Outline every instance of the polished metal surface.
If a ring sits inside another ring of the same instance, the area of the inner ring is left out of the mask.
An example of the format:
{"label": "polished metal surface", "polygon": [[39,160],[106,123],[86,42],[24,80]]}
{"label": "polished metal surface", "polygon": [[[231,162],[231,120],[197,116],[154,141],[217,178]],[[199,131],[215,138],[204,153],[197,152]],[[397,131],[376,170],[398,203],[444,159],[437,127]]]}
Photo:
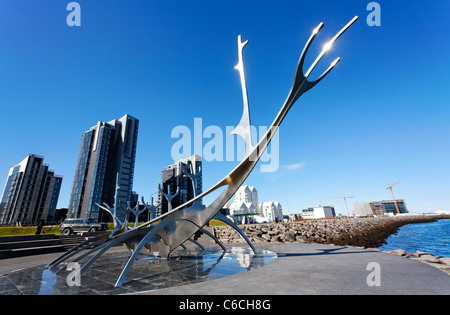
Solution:
{"label": "polished metal surface", "polygon": [[[169,211],[139,226],[129,228],[127,222],[117,219],[117,208],[127,213],[134,210],[129,207],[124,208],[116,204],[113,208],[101,206],[113,216],[116,226],[113,232],[107,237],[89,240],[83,245],[78,247],[49,264],[49,268],[55,268],[61,263],[85,249],[90,249],[81,255],[83,258],[96,253],[91,259],[84,263],[79,272],[83,272],[108,250],[113,246],[124,242],[132,252],[114,286],[122,285],[131,267],[136,261],[144,248],[152,252],[159,252],[162,257],[168,257],[172,251],[182,245],[205,226],[212,219],[218,219],[228,224],[234,228],[242,235],[256,255],[256,250],[239,227],[226,217],[218,212],[236,192],[254,168],[269,144],[288,112],[299,98],[323,79],[336,65],[340,59],[336,59],[325,72],[316,79],[311,81],[308,80],[311,73],[318,63],[335,42],[359,17],[355,17],[327,43],[306,73],[302,72],[306,54],[316,36],[323,27],[323,23],[314,29],[301,54],[296,70],[292,87],[283,105],[271,126],[256,146],[252,146],[251,139],[250,116],[243,61],[243,49],[249,41],[242,43],[240,35],[238,41],[239,62],[236,68],[240,74],[244,103],[244,111],[240,122],[233,133],[243,137],[247,145],[246,155],[239,165],[215,185],[182,205],[171,210],[171,201],[174,195],[166,194],[160,190],[162,194],[169,202]],[[210,204],[206,208],[198,200],[222,188],[220,195]],[[193,171],[185,170],[193,182],[195,188],[198,177]],[[74,258],[76,263],[80,258]]]}

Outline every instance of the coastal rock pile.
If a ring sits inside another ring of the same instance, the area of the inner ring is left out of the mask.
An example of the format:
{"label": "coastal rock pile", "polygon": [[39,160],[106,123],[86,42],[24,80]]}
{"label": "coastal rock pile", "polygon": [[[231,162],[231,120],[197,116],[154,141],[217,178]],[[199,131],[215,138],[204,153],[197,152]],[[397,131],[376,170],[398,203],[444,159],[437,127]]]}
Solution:
{"label": "coastal rock pile", "polygon": [[[332,219],[306,220],[295,222],[267,224],[253,224],[240,226],[251,242],[257,243],[264,242],[285,242],[314,243],[357,246],[368,247],[378,247],[382,245],[387,237],[395,232],[402,225],[413,223],[432,222],[436,218],[432,216],[407,216],[403,217],[397,216],[395,217],[359,218],[343,219]],[[234,243],[245,242],[243,238],[232,228],[228,226],[218,226],[214,228],[216,236],[222,243]]]}

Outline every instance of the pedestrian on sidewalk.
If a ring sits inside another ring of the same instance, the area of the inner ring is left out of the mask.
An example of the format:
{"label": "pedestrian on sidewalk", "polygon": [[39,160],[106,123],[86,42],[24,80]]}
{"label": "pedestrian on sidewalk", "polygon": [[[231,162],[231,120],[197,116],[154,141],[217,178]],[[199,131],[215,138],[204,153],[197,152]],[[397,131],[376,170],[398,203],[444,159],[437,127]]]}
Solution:
{"label": "pedestrian on sidewalk", "polygon": [[41,216],[37,223],[37,229],[35,235],[40,235],[42,228],[45,224],[45,221],[43,216]]}

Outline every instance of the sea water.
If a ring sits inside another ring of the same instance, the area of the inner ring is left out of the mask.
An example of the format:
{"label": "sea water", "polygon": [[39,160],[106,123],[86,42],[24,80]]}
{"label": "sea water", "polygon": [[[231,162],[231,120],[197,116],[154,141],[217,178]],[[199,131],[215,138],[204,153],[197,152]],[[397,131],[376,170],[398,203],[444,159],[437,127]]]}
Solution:
{"label": "sea water", "polygon": [[386,240],[387,243],[377,248],[381,250],[403,249],[409,253],[415,253],[417,250],[427,252],[435,256],[450,257],[450,219],[440,219],[435,222],[410,224],[400,227],[396,233],[389,236]]}

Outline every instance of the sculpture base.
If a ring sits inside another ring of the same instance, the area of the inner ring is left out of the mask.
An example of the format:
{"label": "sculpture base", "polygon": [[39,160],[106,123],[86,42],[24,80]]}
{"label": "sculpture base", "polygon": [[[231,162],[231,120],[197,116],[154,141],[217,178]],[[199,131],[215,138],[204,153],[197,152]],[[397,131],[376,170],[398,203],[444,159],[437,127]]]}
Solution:
{"label": "sculpture base", "polygon": [[80,276],[78,286],[75,279],[68,281],[74,285],[69,287],[67,278],[74,271],[66,270],[65,264],[60,264],[61,271],[49,270],[44,266],[39,266],[15,271],[0,277],[0,287],[4,294],[60,295],[107,294],[130,294],[207,281],[237,274],[264,266],[275,260],[278,256],[271,251],[261,250],[255,255],[251,249],[246,246],[238,246],[227,248],[226,253],[218,246],[207,247],[203,250],[190,245],[187,249],[177,249],[171,255],[170,260],[151,255],[140,255],[131,269],[127,277],[127,281],[120,287],[114,287],[115,282],[123,267],[130,255],[129,251],[124,248],[113,248],[100,258]]}

